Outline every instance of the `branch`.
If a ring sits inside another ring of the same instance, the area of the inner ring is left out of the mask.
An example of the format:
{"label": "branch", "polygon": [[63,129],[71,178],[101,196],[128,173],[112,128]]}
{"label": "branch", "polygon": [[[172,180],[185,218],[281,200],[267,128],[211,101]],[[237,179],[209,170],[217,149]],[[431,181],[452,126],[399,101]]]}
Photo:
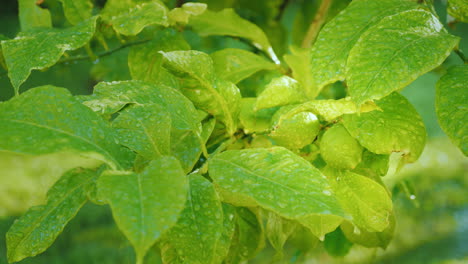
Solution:
{"label": "branch", "polygon": [[464,63],[464,64],[468,64],[468,60],[467,58],[461,50],[457,48],[457,49],[454,50],[454,51],[461,59]]}
{"label": "branch", "polygon": [[322,2],[313,20],[310,25],[302,43],[302,48],[310,48],[315,41],[316,38],[320,29],[324,22],[329,8],[331,4],[332,0],[322,0]]}

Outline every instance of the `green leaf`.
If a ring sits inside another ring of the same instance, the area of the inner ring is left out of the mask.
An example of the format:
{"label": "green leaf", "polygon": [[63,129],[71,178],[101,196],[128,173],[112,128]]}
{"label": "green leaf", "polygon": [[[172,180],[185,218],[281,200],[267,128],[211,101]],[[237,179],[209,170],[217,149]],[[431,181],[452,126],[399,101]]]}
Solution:
{"label": "green leaf", "polygon": [[12,225],[6,235],[7,247],[7,256],[10,263],[19,261],[27,257],[34,256],[43,252],[54,242],[57,237],[63,230],[67,223],[77,214],[79,210],[87,201],[87,193],[94,181],[97,175],[94,171],[78,168],[65,173],[49,191],[46,205],[35,206],[31,208]]}
{"label": "green leaf", "polygon": [[228,256],[225,260],[225,263],[229,264],[240,263],[255,257],[260,250],[264,248],[265,242],[263,226],[257,214],[245,207],[241,207],[236,209],[235,220],[235,230]]}
{"label": "green leaf", "polygon": [[48,9],[44,9],[37,5],[37,1],[27,0],[19,0],[18,3],[19,16],[19,20],[21,28],[21,31],[28,31],[37,28],[52,28],[52,22],[51,15]]}
{"label": "green leaf", "polygon": [[169,22],[172,25],[179,23],[180,24],[187,24],[191,16],[196,16],[201,14],[206,11],[207,5],[203,3],[199,3],[189,2],[188,3],[184,3],[180,8],[175,8],[171,10],[168,14]]}
{"label": "green leaf", "polygon": [[460,39],[447,33],[443,26],[432,13],[422,10],[411,10],[382,19],[380,23],[366,31],[360,38],[350,52],[346,67],[346,74],[349,94],[353,101],[360,105],[369,100],[379,99],[395,91],[403,88],[423,74],[440,65],[458,43]]}
{"label": "green leaf", "polygon": [[147,251],[163,233],[176,223],[180,213],[184,207],[188,187],[187,180],[179,162],[174,157],[166,156],[155,158],[142,173],[138,173],[113,171],[106,172],[98,179],[98,195],[110,204],[114,218],[119,228],[129,240],[134,247],[137,257],[137,263],[142,263]]}
{"label": "green leaf", "polygon": [[132,47],[128,55],[128,64],[131,75],[134,80],[140,80],[156,84],[165,84],[174,88],[179,86],[178,82],[175,77],[170,74],[166,69],[162,67],[162,54],[158,51],[188,50],[190,47],[181,34],[174,30],[166,29],[158,32],[152,41],[144,44]]}
{"label": "green leaf", "polygon": [[72,24],[75,25],[91,17],[92,14],[93,4],[90,0],[58,0],[62,3],[66,19]]}
{"label": "green leaf", "polygon": [[306,99],[302,86],[295,80],[287,76],[283,76],[281,77],[272,79],[272,80],[258,96],[257,101],[255,105],[255,109],[261,109],[287,105],[301,103]]}
{"label": "green leaf", "polygon": [[370,232],[363,229],[360,229],[349,222],[345,221],[342,223],[341,228],[344,234],[348,240],[354,243],[370,248],[377,247],[381,247],[382,249],[386,249],[393,237],[396,221],[393,211],[389,219],[390,222],[387,228],[381,232]]}
{"label": "green leaf", "polygon": [[326,235],[324,242],[324,247],[327,252],[328,253],[333,256],[338,257],[342,257],[348,254],[353,244],[353,243],[348,240],[341,229],[342,228],[337,228],[336,230]]}
{"label": "green leaf", "polygon": [[311,72],[310,55],[310,49],[302,49],[294,47],[290,47],[291,54],[284,55],[284,59],[291,69],[293,78],[297,80],[302,86],[307,96],[307,98],[311,99],[315,98],[318,94],[319,90],[313,86],[313,81]]}
{"label": "green leaf", "polygon": [[127,108],[120,112],[118,117],[113,120],[112,125],[115,129],[117,139],[119,143],[133,150],[147,159],[151,160],[157,157],[170,154],[170,148],[171,118],[169,113],[162,106],[155,104],[148,104],[144,105],[139,105]]}
{"label": "green leaf", "polygon": [[6,151],[27,154],[38,155],[62,152],[75,152],[82,156],[96,159],[104,162],[114,168],[118,168],[125,163],[126,156],[121,148],[114,141],[111,128],[102,118],[78,102],[66,89],[50,86],[42,86],[30,90],[0,105],[0,122],[2,129],[0,133],[0,151]]}
{"label": "green leaf", "polygon": [[276,65],[265,59],[265,58],[248,51],[240,49],[228,48],[215,52],[210,55],[213,61],[216,74],[222,78],[226,80],[230,81],[236,84],[242,80],[248,77],[261,70],[272,70],[276,69]]}
{"label": "green leaf", "polygon": [[460,21],[463,22],[467,23],[468,21],[468,2],[467,2],[463,0],[448,0],[447,10],[449,14],[450,15]]}
{"label": "green leaf", "polygon": [[468,98],[468,68],[467,64],[462,66],[456,66],[449,69],[447,74],[442,77],[438,82],[436,87],[436,111],[439,123],[441,127],[455,145],[461,149],[465,156],[468,156],[468,110],[467,106]]}
{"label": "green leaf", "polygon": [[389,161],[390,155],[381,155],[373,153],[365,149],[362,154],[362,160],[353,172],[363,175],[375,175],[382,176],[386,175],[389,169]]}
{"label": "green leaf", "polygon": [[125,35],[136,35],[142,31],[146,27],[152,25],[158,25],[167,26],[169,25],[167,16],[168,10],[165,5],[158,1],[142,2],[126,0],[127,1],[118,0],[110,2],[105,8],[103,12],[103,19],[110,24],[111,24],[116,32]]}
{"label": "green leaf", "polygon": [[407,162],[415,162],[420,155],[425,145],[426,133],[423,121],[412,105],[401,95],[396,92],[376,102],[377,106],[383,110],[381,111],[377,110],[365,113],[345,115],[343,118],[343,124],[351,135],[358,140],[361,145],[372,152],[378,154],[390,154],[393,152],[404,152]]}
{"label": "green leaf", "polygon": [[334,192],[343,209],[352,216],[352,222],[360,228],[373,232],[380,232],[389,226],[390,220],[392,213],[392,202],[385,188],[376,182],[364,176],[343,170],[333,169],[327,166],[323,173],[329,177]]}
{"label": "green leaf", "polygon": [[[311,52],[310,69],[311,78],[313,82],[310,90],[316,94],[326,85],[336,81],[345,79],[345,69],[349,52],[357,42],[361,35],[385,17],[407,10],[417,8],[415,1],[401,0],[382,0],[378,1],[370,0],[359,0],[357,1],[352,1],[346,9],[325,25],[320,32],[314,45]],[[373,59],[373,56],[367,54],[367,60]],[[380,41],[385,42],[386,38],[379,38]]]}
{"label": "green leaf", "polygon": [[328,100],[314,100],[306,102],[296,106],[291,106],[289,110],[283,114],[282,118],[290,118],[295,115],[301,112],[311,112],[320,117],[324,120],[328,122],[332,121],[345,114],[361,113],[368,112],[378,109],[374,102],[367,102],[360,107],[359,107],[349,98],[341,98],[343,99],[335,100],[330,99]]}
{"label": "green leaf", "polygon": [[188,131],[179,137],[171,139],[171,147],[172,155],[179,159],[183,168],[186,173],[189,173],[193,168],[196,163],[199,159],[202,152],[202,148],[201,144],[206,144],[209,138],[212,133],[215,126],[216,120],[213,118],[203,124],[201,133],[200,137],[192,131]]}
{"label": "green leaf", "polygon": [[337,168],[346,169],[353,169],[361,162],[363,149],[359,142],[350,135],[346,129],[342,124],[335,124],[324,133],[320,142],[320,153],[322,157],[329,166]]}
{"label": "green leaf", "polygon": [[300,219],[315,215],[323,215],[342,216],[343,212],[336,199],[332,194],[330,186],[326,178],[308,162],[283,147],[274,147],[267,149],[250,149],[226,151],[213,157],[209,162],[209,174],[220,190],[226,202],[241,206],[258,206],[276,213],[288,219]]}
{"label": "green leaf", "polygon": [[217,12],[208,10],[201,14],[190,19],[190,24],[196,32],[203,36],[218,35],[225,35],[244,38],[252,41],[254,46],[264,51],[279,65],[279,61],[275,54],[267,37],[263,31],[256,25],[249,21],[242,18],[231,8],[227,8]]}
{"label": "green leaf", "polygon": [[293,115],[289,115],[289,107],[286,107],[276,112],[272,120],[272,130],[269,135],[274,140],[277,145],[284,146],[291,149],[299,149],[313,142],[317,135],[320,129],[320,124],[317,117],[311,112],[306,111],[297,113]]}
{"label": "green leaf", "polygon": [[276,108],[262,109],[255,112],[254,107],[256,102],[256,98],[241,98],[241,107],[239,115],[239,119],[240,123],[243,128],[245,133],[249,134],[255,132],[267,132],[270,128],[271,120],[273,116],[277,109]]}
{"label": "green leaf", "polygon": [[27,79],[33,69],[44,69],[53,65],[58,61],[65,51],[78,49],[88,43],[95,32],[96,16],[73,27],[62,29],[43,29],[25,33],[22,32],[14,39],[3,41],[1,43],[5,60],[9,70],[8,75],[15,90],[15,93],[18,94],[20,85]]}
{"label": "green leaf", "polygon": [[170,72],[184,80],[184,86],[183,93],[194,102],[197,107],[211,114],[224,123],[229,134],[233,134],[237,129],[237,118],[239,110],[240,91],[234,84],[215,77],[213,63],[209,55],[202,52],[190,50],[192,51],[184,51],[162,52],[165,58],[165,62],[164,66],[169,69]]}
{"label": "green leaf", "polygon": [[84,104],[89,107],[94,111],[103,114],[112,114],[119,111],[128,104],[158,104],[162,106],[169,112],[172,122],[172,126],[176,131],[177,136],[187,131],[193,131],[198,134],[201,129],[198,121],[192,117],[197,116],[197,112],[192,103],[177,90],[164,85],[154,85],[139,81],[121,81],[119,82],[101,82],[94,87],[94,94],[87,97],[83,97]]}
{"label": "green leaf", "polygon": [[200,175],[195,174],[189,176],[190,189],[185,208],[182,212],[176,225],[171,228],[165,235],[161,243],[161,250],[162,258],[164,263],[220,263],[216,251],[220,242],[222,233],[224,229],[223,220],[223,211],[221,203],[217,194],[211,183]]}
{"label": "green leaf", "polygon": [[295,222],[281,217],[276,214],[271,212],[267,212],[266,235],[270,243],[275,250],[282,256],[283,247],[288,238],[291,236],[296,229],[297,225]]}

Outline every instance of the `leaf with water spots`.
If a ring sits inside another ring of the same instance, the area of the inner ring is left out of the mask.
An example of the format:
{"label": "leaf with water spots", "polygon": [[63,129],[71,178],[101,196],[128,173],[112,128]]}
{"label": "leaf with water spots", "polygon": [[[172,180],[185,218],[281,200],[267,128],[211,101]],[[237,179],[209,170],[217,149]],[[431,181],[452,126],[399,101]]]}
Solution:
{"label": "leaf with water spots", "polygon": [[217,12],[208,10],[202,14],[191,18],[189,23],[194,29],[198,33],[203,36],[218,35],[225,35],[244,38],[252,41],[253,45],[269,54],[276,63],[280,62],[274,53],[271,45],[267,37],[261,28],[249,21],[242,18],[231,8],[227,8]]}
{"label": "leaf with water spots", "polygon": [[293,79],[287,76],[284,76],[272,79],[270,83],[266,85],[265,89],[258,95],[256,104],[255,105],[255,109],[259,110],[261,109],[300,103],[304,102],[306,100],[306,96],[300,83]]}
{"label": "leaf with water spots", "polygon": [[19,93],[19,87],[29,76],[32,70],[37,69],[41,70],[54,65],[66,51],[78,49],[88,43],[94,34],[97,17],[94,17],[82,22],[75,26],[63,29],[48,28],[44,28],[29,32],[20,32],[16,38],[10,40],[6,40],[1,42],[3,53],[8,69],[8,75],[15,90],[15,93]]}
{"label": "leaf with water spots", "polygon": [[465,0],[448,0],[447,6],[447,10],[450,15],[460,21],[463,22],[467,23],[468,21],[468,2]]}
{"label": "leaf with water spots", "polygon": [[342,124],[335,124],[324,133],[321,139],[320,144],[320,153],[322,157],[329,166],[337,168],[346,169],[353,169],[361,162],[363,149],[357,140],[353,138]]}
{"label": "leaf with water spots", "polygon": [[201,14],[206,11],[207,5],[204,3],[200,3],[188,2],[183,4],[181,5],[183,6],[172,9],[168,14],[169,23],[172,25],[181,24],[185,25],[189,22],[189,18],[192,16],[197,16]]}
{"label": "leaf with water spots", "polygon": [[349,53],[346,68],[346,73],[349,95],[356,104],[360,105],[367,101],[381,98],[395,91],[402,89],[423,74],[433,69],[441,64],[459,42],[459,38],[449,34],[438,19],[430,12],[423,10],[410,10],[382,19],[379,23],[368,30],[363,34]]}
{"label": "leaf with water spots", "polygon": [[164,60],[164,66],[172,73],[180,78],[183,85],[183,93],[194,102],[197,107],[213,115],[219,120],[224,123],[229,134],[233,134],[237,128],[237,118],[239,110],[240,91],[233,83],[217,78],[214,71],[213,61],[208,54],[198,51],[191,50],[189,51],[183,51],[163,52]]}
{"label": "leaf with water spots", "polygon": [[245,133],[262,132],[267,132],[270,128],[271,120],[277,109],[277,108],[262,109],[257,111],[254,108],[256,102],[256,98],[242,98],[240,104],[241,104],[240,108],[239,119],[240,124],[244,130]]}
{"label": "leaf with water spots", "polygon": [[189,192],[185,206],[177,222],[164,236],[161,242],[161,254],[164,263],[220,263],[216,252],[218,243],[220,243],[222,233],[224,229],[223,216],[223,209],[218,195],[210,182],[202,176],[197,174],[193,174],[189,176]]}
{"label": "leaf with water spots", "polygon": [[26,0],[19,0],[18,3],[19,22],[20,22],[21,31],[26,31],[31,30],[35,28],[52,28],[52,21],[50,11],[47,9],[42,8],[38,5],[36,1]]}
{"label": "leaf with water spots", "polygon": [[106,172],[98,179],[98,196],[102,199],[110,204],[115,222],[119,228],[128,239],[134,248],[137,256],[137,263],[143,263],[144,256],[149,249],[163,233],[175,224],[186,202],[186,197],[188,186],[187,180],[178,160],[173,157],[167,156],[161,156],[150,162],[142,173],[137,173],[121,171],[112,171]]}
{"label": "leaf with water spots", "polygon": [[93,4],[90,0],[60,0],[61,4],[62,3],[65,16],[67,19],[71,24],[75,25],[91,17],[92,14]]}
{"label": "leaf with water spots", "polygon": [[6,235],[7,253],[8,260],[10,263],[19,261],[27,257],[34,256],[43,252],[50,247],[57,237],[63,230],[66,225],[78,212],[88,199],[87,194],[97,177],[97,175],[95,171],[78,168],[69,171],[62,176],[52,187],[47,193],[47,204],[32,207],[11,226]]}
{"label": "leaf with water spots", "polygon": [[344,234],[348,240],[352,242],[369,248],[380,247],[385,250],[391,241],[394,235],[396,221],[394,212],[393,211],[389,218],[389,225],[383,231],[379,232],[370,232],[364,229],[358,228],[348,221],[343,222],[340,226]]}
{"label": "leaf with water spots", "polygon": [[[310,61],[311,86],[310,90],[317,94],[325,86],[336,81],[345,79],[345,73],[346,65],[349,53],[360,37],[365,32],[385,17],[399,13],[403,11],[413,9],[418,7],[415,1],[401,0],[382,0],[378,1],[372,0],[359,0],[351,2],[349,6],[324,26],[321,30],[314,45],[312,46]],[[366,60],[374,59],[368,53]],[[384,43],[385,39],[380,38],[380,42]]]}
{"label": "leaf with water spots", "polygon": [[257,72],[263,70],[272,70],[276,69],[276,65],[268,60],[261,56],[245,50],[232,48],[228,48],[209,54],[213,60],[215,71],[217,75],[224,79],[232,82],[236,84],[244,79],[245,79]]}
{"label": "leaf with water spots", "polygon": [[20,95],[6,102],[0,104],[0,123],[2,128],[0,132],[0,151],[4,151],[35,155],[50,154],[60,152],[73,152],[85,157],[96,159],[106,163],[113,168],[120,168],[125,164],[128,157],[123,148],[116,144],[111,127],[100,116],[81,104],[65,89],[52,86],[43,86],[31,89]]}
{"label": "leaf with water spots", "polygon": [[331,185],[337,199],[342,207],[352,218],[352,222],[360,228],[364,229],[370,232],[380,232],[386,229],[389,225],[393,207],[391,199],[385,187],[366,177],[349,171],[334,169],[327,166],[323,172],[330,180]]}
{"label": "leaf with water spots", "polygon": [[272,119],[272,128],[269,135],[277,145],[283,146],[293,150],[301,148],[313,142],[317,135],[320,129],[320,124],[318,118],[311,112],[305,111],[290,115],[290,109],[294,109],[295,106],[291,106],[287,106],[282,108],[276,112]]}
{"label": "leaf with water spots", "polygon": [[157,157],[170,154],[170,143],[171,123],[172,123],[170,115],[165,108],[157,104],[146,104],[129,107],[120,112],[118,116],[113,120],[112,125],[115,130],[116,138],[119,142],[121,144],[129,148],[145,158],[151,160]]}
{"label": "leaf with water spots", "polygon": [[178,80],[163,67],[162,66],[162,54],[158,51],[188,50],[190,47],[181,34],[172,29],[166,29],[157,32],[153,39],[149,42],[132,47],[128,55],[128,66],[133,80],[140,80],[155,84],[163,84],[177,89],[179,86]]}
{"label": "leaf with water spots", "polygon": [[112,0],[107,2],[101,14],[104,21],[113,26],[114,30],[118,33],[125,35],[136,35],[142,31],[146,27],[152,25],[157,25],[168,26],[168,9],[164,4],[158,1],[148,1],[118,0]]}
{"label": "leaf with water spots", "polygon": [[340,205],[333,195],[329,182],[325,176],[308,162],[285,148],[279,147],[274,148],[234,150],[226,151],[220,154],[213,156],[209,162],[209,174],[220,191],[225,201],[240,206],[258,206],[276,213],[284,218],[296,220],[315,215],[334,216],[339,218],[344,215]]}
{"label": "leaf with water spots", "polygon": [[390,154],[393,152],[404,152],[406,161],[414,163],[420,155],[425,145],[426,135],[426,131],[422,119],[408,100],[398,93],[394,93],[375,102],[380,109],[365,113],[345,115],[343,118],[343,124],[351,135],[358,140],[361,145],[370,151],[377,154]]}
{"label": "leaf with water spots", "polygon": [[437,84],[436,93],[436,111],[439,123],[441,127],[455,145],[459,147],[466,157],[468,154],[468,109],[467,105],[468,99],[468,68],[467,64],[462,66],[456,66],[449,69],[447,74],[442,77]]}

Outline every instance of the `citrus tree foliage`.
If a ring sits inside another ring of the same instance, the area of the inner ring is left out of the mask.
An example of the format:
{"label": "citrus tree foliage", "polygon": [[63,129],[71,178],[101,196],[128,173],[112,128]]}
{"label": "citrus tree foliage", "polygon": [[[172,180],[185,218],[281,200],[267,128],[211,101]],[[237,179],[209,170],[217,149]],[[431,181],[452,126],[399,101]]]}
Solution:
{"label": "citrus tree foliage", "polygon": [[[0,59],[16,95],[0,105],[0,153],[38,158],[49,155],[59,161],[64,152],[77,157],[73,168],[63,174],[49,190],[46,202],[27,211],[11,227],[7,234],[8,261],[12,263],[44,252],[86,202],[109,206],[118,227],[134,248],[136,263],[143,263],[149,250],[159,250],[163,263],[237,263],[254,258],[268,242],[281,255],[282,247],[295,232],[306,232],[324,242],[324,247],[331,255],[345,255],[353,244],[385,248],[391,240],[395,222],[391,196],[380,178],[388,174],[390,167],[416,161],[425,146],[426,131],[420,115],[399,91],[423,74],[437,68],[453,50],[464,58],[458,47],[459,37],[450,34],[426,1],[384,0],[324,1],[314,13],[302,9],[289,33],[278,20],[289,7],[278,1],[220,1],[213,5],[180,1],[124,0],[93,1],[89,0],[59,0],[60,8],[51,8],[34,0],[19,0],[20,31],[14,39],[1,36]],[[436,109],[441,127],[464,154],[468,155],[468,69],[465,64],[451,67],[437,84]],[[66,88],[47,85],[25,89],[24,85],[33,70],[45,71],[58,65],[81,60],[95,61],[89,77],[98,81],[89,95],[74,95]],[[460,22],[467,21],[468,8],[465,1],[448,0],[448,13]],[[97,161],[91,164],[79,162],[81,157]],[[310,27],[298,24],[310,20]]]}

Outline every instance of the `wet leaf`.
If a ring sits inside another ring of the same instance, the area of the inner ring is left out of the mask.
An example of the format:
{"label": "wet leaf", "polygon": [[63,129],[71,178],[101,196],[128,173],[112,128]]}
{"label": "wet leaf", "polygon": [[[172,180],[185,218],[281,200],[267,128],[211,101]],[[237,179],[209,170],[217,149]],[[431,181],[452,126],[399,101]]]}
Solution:
{"label": "wet leaf", "polygon": [[261,109],[294,104],[301,103],[305,101],[306,97],[304,93],[301,85],[295,80],[287,76],[283,76],[281,77],[272,79],[270,83],[266,85],[265,89],[258,95],[256,104],[255,105],[255,109],[259,110]]}
{"label": "wet leaf", "polygon": [[244,206],[258,206],[276,213],[287,219],[300,219],[315,215],[330,215],[339,217],[343,215],[341,208],[333,195],[327,179],[315,168],[308,162],[284,148],[279,147],[264,149],[250,149],[226,151],[213,157],[209,163],[209,174],[222,193],[224,200],[235,205]]}
{"label": "wet leaf", "polygon": [[32,207],[12,225],[6,235],[7,247],[7,256],[10,263],[19,261],[27,257],[34,256],[43,252],[50,247],[57,237],[63,230],[67,223],[77,214],[79,210],[87,201],[87,193],[97,176],[95,171],[86,170],[79,168],[70,171],[64,174],[54,185],[48,192],[47,203],[43,205]]}
{"label": "wet leaf", "polygon": [[201,14],[206,11],[207,5],[203,3],[199,3],[189,2],[188,3],[184,3],[180,8],[175,8],[171,10],[168,14],[169,22],[171,24],[176,24],[178,23],[183,24],[187,24],[191,16],[196,16]]}
{"label": "wet leaf", "polygon": [[463,0],[448,0],[448,3],[447,10],[450,15],[460,21],[463,22],[467,23],[468,21],[468,2],[467,2]]}
{"label": "wet leaf", "polygon": [[415,162],[420,155],[424,147],[426,138],[426,133],[423,121],[412,105],[402,95],[394,93],[376,102],[377,106],[383,110],[377,110],[366,113],[346,115],[343,118],[343,124],[351,135],[358,140],[361,145],[372,152],[378,154],[390,154],[393,152],[402,152],[406,155],[405,158],[408,162]]}
{"label": "wet leaf", "polygon": [[420,76],[441,64],[459,42],[459,38],[448,34],[441,23],[432,13],[422,10],[412,10],[382,19],[378,24],[371,28],[362,35],[350,52],[347,62],[346,73],[349,94],[353,101],[360,105],[369,100],[380,99],[394,91],[402,89]]}
{"label": "wet leaf", "polygon": [[320,153],[322,157],[329,166],[337,168],[346,169],[353,169],[361,162],[363,149],[359,142],[350,135],[346,129],[342,124],[336,124],[330,128],[324,133],[320,142]]}
{"label": "wet leaf", "polygon": [[119,115],[112,123],[116,133],[116,137],[119,143],[127,147],[141,155],[147,159],[151,160],[157,157],[170,154],[170,143],[171,123],[172,123],[170,115],[165,109],[165,108],[157,104],[148,104],[146,105],[134,106],[121,111]]}
{"label": "wet leaf", "polygon": [[26,0],[19,0],[18,3],[19,18],[20,26],[22,31],[26,31],[31,30],[37,28],[52,28],[52,23],[51,15],[49,10],[42,8],[36,4],[36,1]]}
{"label": "wet leaf", "polygon": [[[219,250],[218,245],[221,241],[222,233],[224,229],[223,221],[224,217],[229,217],[223,215],[223,209],[220,200],[211,183],[200,175],[194,174],[189,176],[190,187],[187,201],[176,225],[171,228],[161,241],[161,248],[162,258],[164,263],[220,263],[216,250]],[[226,255],[228,250],[225,250]]]}
{"label": "wet leaf", "polygon": [[292,54],[284,55],[284,59],[291,69],[293,78],[299,82],[302,86],[306,95],[310,99],[314,99],[318,94],[319,90],[314,86],[311,72],[310,55],[310,49],[302,49],[295,47],[290,47]]}
{"label": "wet leaf", "polygon": [[232,82],[236,84],[242,80],[248,77],[261,70],[272,70],[276,69],[276,65],[272,63],[264,58],[260,56],[245,50],[240,49],[228,48],[215,52],[210,55],[213,60],[215,71],[217,75],[224,79]]}
{"label": "wet leaf", "polygon": [[32,70],[37,69],[41,70],[56,64],[65,51],[78,49],[88,43],[95,32],[96,16],[73,27],[62,29],[39,29],[29,32],[21,32],[15,39],[7,40],[1,42],[4,58],[9,70],[8,75],[15,90],[18,94],[20,85],[28,78]]}
{"label": "wet leaf", "polygon": [[441,78],[437,84],[436,93],[436,111],[439,123],[441,127],[455,145],[459,147],[466,157],[468,154],[468,109],[467,105],[468,99],[468,65],[456,66],[449,69],[448,73]]}
{"label": "wet leaf", "polygon": [[160,238],[162,233],[172,227],[177,221],[186,201],[187,187],[188,187],[187,180],[179,162],[174,157],[166,156],[162,156],[157,158],[150,163],[142,173],[138,173],[119,171],[113,171],[105,172],[98,180],[98,196],[110,204],[115,222],[119,228],[128,239],[134,248],[137,256],[138,263],[141,263],[149,248]]}
{"label": "wet leaf", "polygon": [[110,126],[99,116],[73,98],[67,89],[50,86],[43,86],[29,90],[21,95],[14,98],[7,102],[0,104],[0,123],[2,127],[0,134],[0,151],[5,151],[26,154],[38,155],[62,152],[74,152],[83,156],[99,160],[114,168],[120,168],[125,162],[126,157],[124,151],[115,143]]}
{"label": "wet leaf", "polygon": [[72,25],[75,25],[91,17],[92,13],[93,5],[91,1],[89,0],[60,0],[63,6],[64,12],[67,19]]}
{"label": "wet leaf", "polygon": [[376,247],[380,247],[386,249],[393,237],[395,229],[396,221],[393,211],[389,219],[390,223],[382,232],[370,232],[363,229],[360,229],[354,226],[350,222],[346,221],[341,224],[341,229],[348,240],[354,243],[367,247],[371,248]]}
{"label": "wet leaf", "polygon": [[277,109],[276,108],[264,109],[256,111],[255,112],[254,107],[256,102],[256,98],[241,98],[241,107],[239,115],[239,119],[240,123],[243,128],[245,133],[262,132],[267,132],[270,128],[271,120],[273,116]]}
{"label": "wet leaf", "polygon": [[[419,7],[414,1],[402,0],[383,0],[379,1],[369,0],[359,0],[357,1],[352,1],[349,6],[324,26],[321,30],[313,47],[311,52],[310,71],[312,82],[311,90],[316,94],[326,85],[336,81],[345,79],[345,72],[348,56],[351,50],[362,34],[385,17],[397,14],[403,11]],[[368,55],[368,59],[373,57]]]}

